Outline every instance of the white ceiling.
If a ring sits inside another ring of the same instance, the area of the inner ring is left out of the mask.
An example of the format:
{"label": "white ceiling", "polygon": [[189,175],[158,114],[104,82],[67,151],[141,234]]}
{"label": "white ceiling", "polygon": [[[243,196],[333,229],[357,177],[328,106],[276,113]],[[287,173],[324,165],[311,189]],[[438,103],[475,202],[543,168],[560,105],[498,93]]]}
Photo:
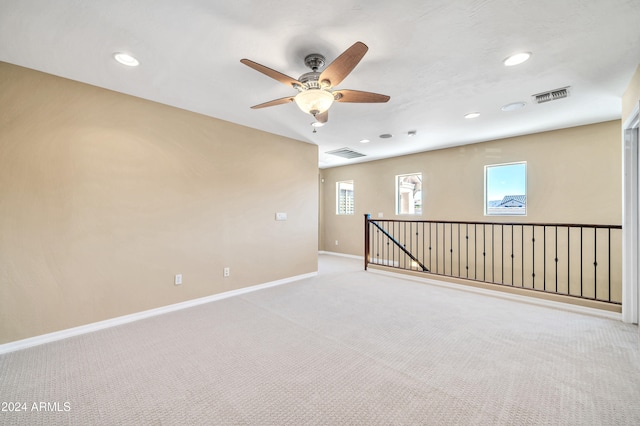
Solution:
{"label": "white ceiling", "polygon": [[[321,168],[620,118],[622,95],[640,61],[640,2],[636,0],[339,0],[310,1],[302,0],[0,0],[0,60],[173,106],[318,145]],[[312,134],[312,117],[301,112],[294,103],[251,111],[252,105],[295,94],[294,90],[239,63],[245,57],[296,78],[308,71],[302,60],[308,53],[322,53],[329,63],[357,40],[370,46],[363,60],[337,88],[370,91],[392,96],[386,104],[335,104],[331,107],[329,123]],[[571,85],[570,97],[545,104],[532,104],[530,95]],[[504,67],[502,59],[518,51],[533,51],[532,59],[517,67]],[[138,68],[126,68],[113,60],[113,52],[130,52],[142,62]],[[368,156],[348,161],[324,152],[347,146]],[[515,101],[526,101],[525,109],[503,113],[499,107]],[[463,115],[476,110],[482,115],[469,121]],[[377,137],[384,132],[395,135],[390,140]],[[418,131],[415,137],[406,136],[409,130]]]}

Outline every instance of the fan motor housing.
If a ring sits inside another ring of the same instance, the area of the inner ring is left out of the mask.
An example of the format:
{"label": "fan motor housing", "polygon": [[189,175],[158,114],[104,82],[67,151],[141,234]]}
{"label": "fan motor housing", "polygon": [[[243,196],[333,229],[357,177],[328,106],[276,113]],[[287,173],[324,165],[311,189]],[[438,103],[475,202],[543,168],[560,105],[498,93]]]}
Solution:
{"label": "fan motor housing", "polygon": [[310,89],[317,89],[321,88],[319,82],[319,78],[321,73],[313,71],[306,73],[299,77],[298,81],[303,84],[305,88]]}

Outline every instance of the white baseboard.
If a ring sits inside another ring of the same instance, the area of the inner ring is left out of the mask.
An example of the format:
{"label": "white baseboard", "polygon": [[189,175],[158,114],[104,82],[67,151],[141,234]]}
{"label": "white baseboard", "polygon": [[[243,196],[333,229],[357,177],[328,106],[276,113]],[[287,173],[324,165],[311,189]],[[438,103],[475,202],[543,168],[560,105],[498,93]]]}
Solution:
{"label": "white baseboard", "polygon": [[379,265],[397,267],[401,266],[399,261],[394,261],[387,259],[380,259],[372,258],[369,262],[369,264]]}
{"label": "white baseboard", "polygon": [[319,251],[318,253],[321,255],[329,255],[343,257],[361,260],[364,260],[364,256],[360,256],[347,254],[343,253],[327,251]]}
{"label": "white baseboard", "polygon": [[622,314],[620,313],[607,311],[599,309],[587,307],[532,297],[475,287],[451,283],[431,278],[425,278],[399,273],[372,268],[367,271],[379,274],[392,276],[405,279],[439,286],[457,290],[475,293],[512,300],[524,303],[532,304],[568,311],[622,321]]}
{"label": "white baseboard", "polygon": [[305,274],[235,290],[178,303],[106,320],[33,337],[0,345],[0,355],[19,350],[100,330],[179,310],[252,292],[317,276],[318,271]]}

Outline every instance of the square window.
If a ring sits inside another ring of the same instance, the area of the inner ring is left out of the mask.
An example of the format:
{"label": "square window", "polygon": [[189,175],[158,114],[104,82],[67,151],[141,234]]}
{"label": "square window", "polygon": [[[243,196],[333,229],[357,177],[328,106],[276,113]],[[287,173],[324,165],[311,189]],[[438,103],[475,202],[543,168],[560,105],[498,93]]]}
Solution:
{"label": "square window", "polygon": [[422,173],[413,173],[411,174],[400,175],[396,176],[396,214],[400,215],[404,214],[415,215],[422,215]]}
{"label": "square window", "polygon": [[511,163],[485,166],[485,215],[509,216],[514,215],[526,215],[527,194],[526,193],[526,162],[520,162],[516,163]]}
{"label": "square window", "polygon": [[336,214],[341,215],[354,215],[354,184],[353,180],[350,181],[341,181],[336,183]]}

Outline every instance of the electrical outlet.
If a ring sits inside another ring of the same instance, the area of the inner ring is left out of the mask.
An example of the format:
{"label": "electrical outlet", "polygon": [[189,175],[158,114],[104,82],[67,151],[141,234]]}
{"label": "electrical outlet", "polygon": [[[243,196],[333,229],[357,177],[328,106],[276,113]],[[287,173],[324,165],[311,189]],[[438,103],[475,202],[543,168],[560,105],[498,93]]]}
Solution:
{"label": "electrical outlet", "polygon": [[225,277],[229,277],[230,275],[230,269],[229,267],[225,267],[223,270],[223,276]]}
{"label": "electrical outlet", "polygon": [[337,246],[339,244],[337,239],[336,241],[335,239],[335,245]]}
{"label": "electrical outlet", "polygon": [[182,274],[177,274],[175,275],[174,284],[177,285],[181,285],[182,283]]}

